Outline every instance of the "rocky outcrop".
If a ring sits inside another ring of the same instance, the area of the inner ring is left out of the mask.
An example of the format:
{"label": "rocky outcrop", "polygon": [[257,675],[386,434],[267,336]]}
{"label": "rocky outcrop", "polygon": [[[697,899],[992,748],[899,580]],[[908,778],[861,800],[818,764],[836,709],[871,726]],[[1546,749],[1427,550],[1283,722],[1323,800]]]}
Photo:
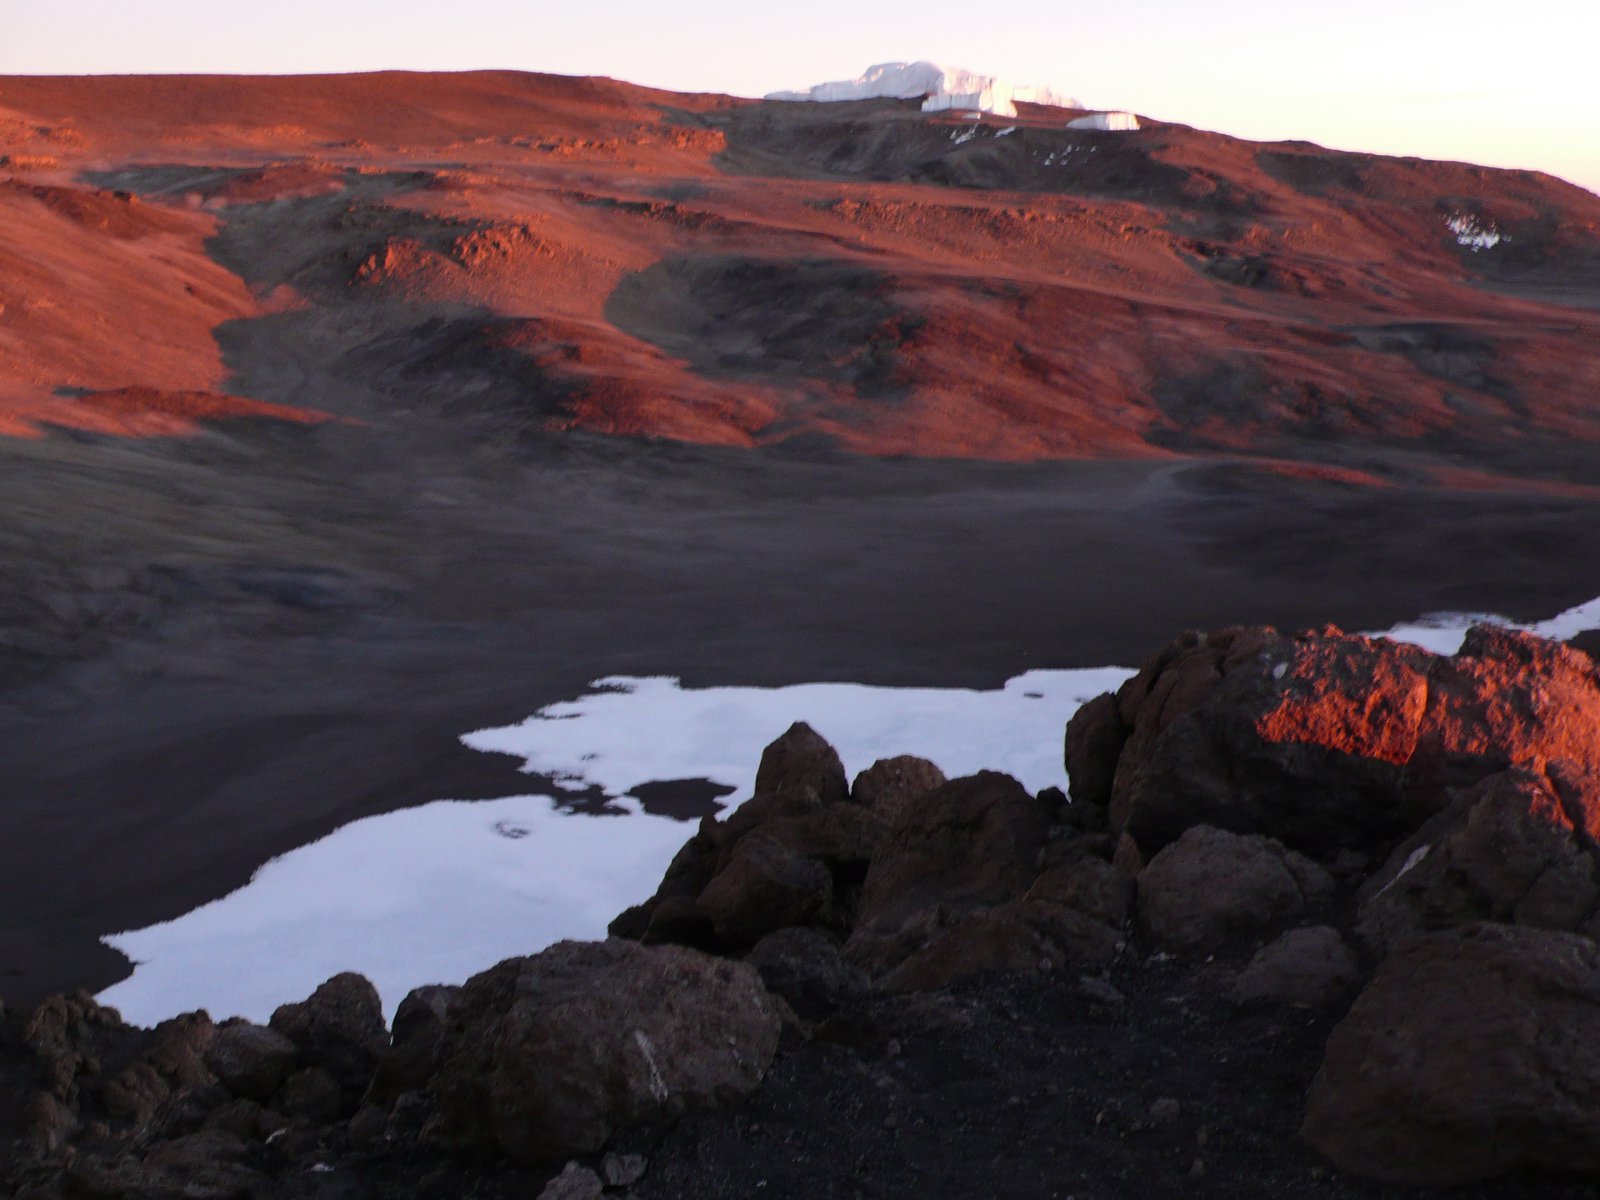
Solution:
{"label": "rocky outcrop", "polygon": [[[746,949],[780,929],[818,925],[839,929],[849,925],[867,867],[884,834],[884,821],[874,809],[852,799],[838,754],[807,725],[797,724],[764,750],[753,797],[720,822],[708,817],[675,858],[653,897],[619,916],[610,927],[611,934],[651,944],[672,943],[714,951]],[[909,792],[912,782],[891,767],[868,783],[867,792],[880,806]]]}
{"label": "rocky outcrop", "polygon": [[[870,1086],[886,1096],[944,1074],[973,1048],[951,1039],[993,1037],[1001,1019],[972,997],[1030,996],[1028,1047],[1104,1038],[1071,1022],[1116,1021],[1117,1036],[1157,1038],[1107,1064],[1118,1078],[1143,1079],[1125,1065],[1181,1058],[1209,1008],[1236,1054],[1299,1039],[1301,1059],[1275,1111],[1294,1112],[1315,1072],[1303,1137],[1345,1170],[1400,1185],[1464,1183],[1526,1168],[1600,1178],[1600,768],[1600,686],[1590,660],[1519,634],[1477,630],[1452,659],[1328,630],[1287,638],[1262,629],[1180,638],[1119,691],[1084,706],[1064,741],[1074,801],[991,771],[949,781],[925,759],[883,759],[846,787],[838,755],[807,726],[794,726],[765,751],[753,798],[722,820],[703,820],[650,900],[616,919],[609,942],[564,944],[502,963],[459,986],[420,987],[402,1001],[390,1032],[370,982],[340,974],[262,1026],[190,1013],[149,1031],[131,1030],[85,995],[55,998],[24,1017],[0,1017],[0,1071],[11,1037],[29,1064],[18,1107],[22,1195],[291,1196],[326,1154],[351,1162],[497,1163],[552,1196],[600,1194],[639,1182],[645,1136],[685,1114],[740,1103],[765,1079],[781,1044],[813,1046],[828,1087]],[[917,1070],[863,1072],[856,1052],[894,1027],[931,1034]],[[1190,1101],[1142,1094],[1123,1110],[1129,1133],[1176,1128]],[[1086,1109],[1080,1090],[1105,1084],[1073,1078],[1070,1112]],[[785,1064],[779,1090],[814,1082]],[[439,1180],[403,1194],[453,1194]],[[1321,1055],[1324,1030],[1350,1004]],[[1053,1074],[1041,1102],[1063,1096]]]}
{"label": "rocky outcrop", "polygon": [[1050,825],[1048,809],[1011,777],[991,771],[948,783],[923,796],[917,805],[902,809],[865,876],[856,922],[846,949],[853,962],[878,972],[901,961],[928,941],[927,932],[964,914],[998,906],[1023,894],[1037,877]]}
{"label": "rocky outcrop", "polygon": [[1450,803],[1452,789],[1472,785],[1513,765],[1538,769],[1559,760],[1589,772],[1600,766],[1600,685],[1593,660],[1574,650],[1527,634],[1476,626],[1455,657],[1440,657],[1414,647],[1345,634],[1332,628],[1291,637],[1263,627],[1184,636],[1148,660],[1111,701],[1094,700],[1069,723],[1066,756],[1075,801],[1105,807],[1112,830],[1129,834],[1148,857],[1198,824],[1273,837],[1316,857],[1347,848],[1386,847]]}
{"label": "rocky outcrop", "polygon": [[300,1048],[287,1037],[269,1028],[240,1021],[225,1025],[219,1029],[208,1050],[206,1062],[221,1084],[237,1097],[260,1102],[268,1102],[299,1065]]}
{"label": "rocky outcrop", "polygon": [[1593,835],[1600,822],[1600,779],[1557,762],[1546,774],[1521,769],[1501,773],[1459,794],[1449,808],[1400,845],[1362,891],[1360,934],[1380,952],[1415,934],[1486,920],[1595,934],[1600,927],[1600,852]]}
{"label": "rocky outcrop", "polygon": [[1333,895],[1333,881],[1320,866],[1267,837],[1239,835],[1206,826],[1194,826],[1160,852],[1138,876],[1138,911],[1141,922],[1158,944],[1188,950],[1215,948],[1240,935],[1255,935],[1323,906]]}
{"label": "rocky outcrop", "polygon": [[496,1150],[522,1162],[539,1163],[600,1150],[618,1127],[669,1121],[687,1111],[713,1108],[745,1097],[760,1082],[776,1051],[780,1025],[778,1011],[753,967],[674,946],[647,947],[616,939],[600,943],[562,942],[533,957],[509,960],[467,982],[451,1013],[433,1083],[441,1118],[435,1137],[448,1146]]}
{"label": "rocky outcrop", "polygon": [[1600,950],[1591,939],[1570,934],[1500,925],[1479,925],[1411,940],[1392,953],[1329,1040],[1325,1062],[1312,1086],[1303,1136],[1341,1167],[1371,1178],[1410,1184],[1448,1186],[1489,1178],[1519,1167],[1600,1173]]}
{"label": "rocky outcrop", "polygon": [[368,1084],[379,1059],[388,1046],[389,1036],[378,992],[371,982],[360,975],[346,972],[328,980],[303,1002],[281,1006],[271,1016],[269,1027],[299,1047],[308,1063],[325,1069],[352,1099],[359,1097]]}

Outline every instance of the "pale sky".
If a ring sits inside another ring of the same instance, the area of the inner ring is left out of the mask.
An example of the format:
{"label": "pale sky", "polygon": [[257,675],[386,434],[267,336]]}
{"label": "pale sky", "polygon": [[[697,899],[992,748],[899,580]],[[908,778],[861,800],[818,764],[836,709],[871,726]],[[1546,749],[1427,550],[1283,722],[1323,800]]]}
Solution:
{"label": "pale sky", "polygon": [[750,95],[856,75],[876,61],[925,59],[1069,91],[1095,107],[1119,108],[1254,138],[1303,138],[1331,146],[1537,168],[1600,189],[1600,0],[1110,0],[1018,0],[993,10],[969,0],[815,0],[784,4],[739,0],[257,0],[0,0],[0,74],[195,72],[250,73],[499,68],[610,76],[659,87]]}

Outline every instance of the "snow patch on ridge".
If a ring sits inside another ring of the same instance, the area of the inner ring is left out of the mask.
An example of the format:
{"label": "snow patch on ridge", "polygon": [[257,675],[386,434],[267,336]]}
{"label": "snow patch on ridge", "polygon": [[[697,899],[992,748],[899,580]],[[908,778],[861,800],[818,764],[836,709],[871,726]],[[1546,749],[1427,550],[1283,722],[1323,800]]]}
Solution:
{"label": "snow patch on ridge", "polygon": [[1444,221],[1455,237],[1458,245],[1470,248],[1474,253],[1494,248],[1502,242],[1509,240],[1502,235],[1494,222],[1465,212],[1457,211],[1449,214]]}

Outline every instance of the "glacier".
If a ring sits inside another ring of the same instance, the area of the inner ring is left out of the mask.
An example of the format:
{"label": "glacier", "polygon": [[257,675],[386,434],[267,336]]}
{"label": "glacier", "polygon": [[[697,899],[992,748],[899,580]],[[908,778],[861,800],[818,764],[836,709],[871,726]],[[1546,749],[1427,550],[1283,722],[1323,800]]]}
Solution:
{"label": "glacier", "polygon": [[928,61],[876,63],[856,79],[820,83],[804,91],[781,91],[767,94],[767,100],[834,102],[885,98],[896,99],[923,98],[923,111],[959,110],[985,112],[1001,116],[1017,116],[1015,102],[1070,108],[1082,107],[1075,98],[1045,86],[1015,84],[1001,78]]}

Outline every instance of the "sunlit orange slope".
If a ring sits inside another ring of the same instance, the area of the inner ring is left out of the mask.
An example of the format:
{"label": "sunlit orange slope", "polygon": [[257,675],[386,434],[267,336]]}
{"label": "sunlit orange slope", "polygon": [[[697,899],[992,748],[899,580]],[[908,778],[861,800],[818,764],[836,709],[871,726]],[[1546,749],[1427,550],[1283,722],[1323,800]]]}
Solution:
{"label": "sunlit orange slope", "polygon": [[1589,483],[1600,426],[1600,198],[1539,174],[1327,152],[1305,144],[1258,145],[1167,124],[1128,134],[1068,131],[1066,111],[1031,107],[1015,122],[921,114],[915,101],[816,106],[670,94],[616,83],[509,73],[332,77],[0,79],[0,428],[13,433],[48,423],[99,426],[110,390],[127,429],[141,403],[207,417],[257,402],[373,420],[421,412],[494,430],[573,428],[749,447],[799,438],[863,453],[997,458],[1248,454],[1356,479],[1388,475]]}

